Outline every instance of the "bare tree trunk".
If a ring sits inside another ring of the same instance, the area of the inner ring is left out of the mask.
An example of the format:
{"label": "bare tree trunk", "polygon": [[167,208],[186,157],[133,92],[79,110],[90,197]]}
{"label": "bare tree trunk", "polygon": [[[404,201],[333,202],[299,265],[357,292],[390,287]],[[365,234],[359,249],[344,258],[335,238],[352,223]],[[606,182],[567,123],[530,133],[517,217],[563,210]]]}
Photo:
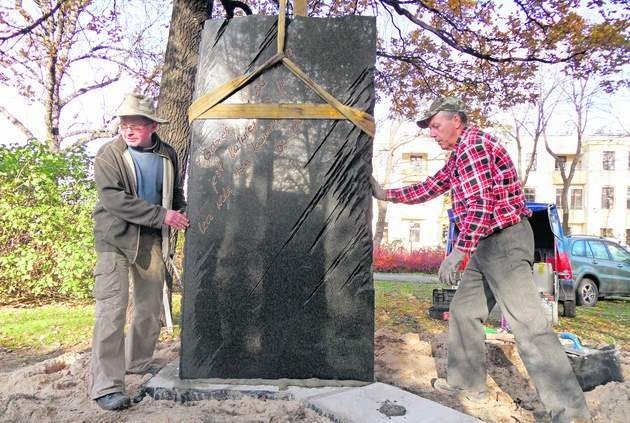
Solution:
{"label": "bare tree trunk", "polygon": [[562,209],[563,213],[562,220],[562,225],[563,231],[565,235],[570,235],[570,227],[569,225],[570,211],[568,198],[570,183],[568,180],[563,182],[562,197]]}
{"label": "bare tree trunk", "polygon": [[384,229],[386,221],[387,207],[388,205],[386,201],[377,201],[377,220],[375,229],[374,240],[374,247],[379,248],[383,240],[384,233]]}
{"label": "bare tree trunk", "polygon": [[[158,115],[169,120],[169,124],[160,127],[159,132],[160,137],[175,148],[178,156],[180,174],[183,178],[186,172],[190,143],[190,128],[186,111],[192,102],[197,68],[199,47],[204,21],[209,18],[213,5],[213,0],[174,0],[168,41],[165,56],[158,103]],[[166,282],[168,290],[169,307],[172,303],[173,273],[171,264],[167,262],[167,273]],[[171,237],[169,257],[174,255],[177,241],[176,232]]]}
{"label": "bare tree trunk", "polygon": [[213,2],[206,0],[174,0],[169,36],[165,56],[158,105],[158,114],[169,120],[169,124],[160,127],[159,132],[160,137],[170,144],[176,149],[182,174],[186,171],[187,161],[190,142],[190,128],[188,123],[187,110],[192,102],[197,65],[199,45],[204,21],[209,17]]}
{"label": "bare tree trunk", "polygon": [[[414,138],[404,137],[400,140],[397,134],[403,122],[401,121],[396,121],[392,123],[389,131],[388,140],[388,147],[386,151],[387,156],[383,184],[384,187],[388,187],[393,169],[396,161],[395,157],[397,149],[409,143]],[[373,245],[378,248],[382,243],[386,221],[387,210],[389,202],[385,201],[377,201],[377,220],[373,240]]]}

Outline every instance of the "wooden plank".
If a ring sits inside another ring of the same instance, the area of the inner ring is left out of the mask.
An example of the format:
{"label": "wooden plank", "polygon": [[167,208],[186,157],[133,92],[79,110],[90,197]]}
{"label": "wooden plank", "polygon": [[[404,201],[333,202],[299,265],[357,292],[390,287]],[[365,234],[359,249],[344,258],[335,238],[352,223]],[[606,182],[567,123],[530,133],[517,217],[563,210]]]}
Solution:
{"label": "wooden plank", "polygon": [[286,14],[287,0],[280,0],[279,5],[278,27],[277,38],[277,54],[280,54],[284,52],[285,40],[285,26],[286,28],[285,22]]}
{"label": "wooden plank", "polygon": [[305,103],[301,104],[285,103],[278,104],[218,104],[200,115],[197,119],[331,119],[335,120],[346,119],[346,117],[334,107],[329,104],[319,104]]}
{"label": "wooden plank", "polygon": [[294,3],[294,16],[307,16],[307,0],[295,0]]}
{"label": "wooden plank", "polygon": [[375,124],[372,116],[356,109],[342,104],[333,96],[309,77],[293,62],[289,58],[285,57],[281,60],[291,71],[307,85],[316,92],[319,96],[338,110],[348,119],[373,138],[374,137],[375,131]]}
{"label": "wooden plank", "polygon": [[212,91],[201,96],[194,101],[188,109],[189,123],[193,121],[199,116],[237,91],[248,84],[253,78],[282,59],[283,54],[276,54],[269,59],[258,68],[246,75],[241,76],[229,81]]}

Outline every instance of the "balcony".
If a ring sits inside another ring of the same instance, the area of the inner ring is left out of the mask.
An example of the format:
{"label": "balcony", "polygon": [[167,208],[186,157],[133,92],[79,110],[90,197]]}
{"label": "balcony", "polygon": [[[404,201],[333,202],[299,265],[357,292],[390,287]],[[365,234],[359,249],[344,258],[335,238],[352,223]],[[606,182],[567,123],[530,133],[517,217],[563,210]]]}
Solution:
{"label": "balcony", "polygon": [[[582,185],[586,184],[586,172],[582,170],[576,170],[574,174],[573,178],[570,185]],[[562,185],[563,183],[562,177],[560,171],[554,170],[552,178],[552,183],[555,185]],[[567,173],[568,175],[568,170]]]}

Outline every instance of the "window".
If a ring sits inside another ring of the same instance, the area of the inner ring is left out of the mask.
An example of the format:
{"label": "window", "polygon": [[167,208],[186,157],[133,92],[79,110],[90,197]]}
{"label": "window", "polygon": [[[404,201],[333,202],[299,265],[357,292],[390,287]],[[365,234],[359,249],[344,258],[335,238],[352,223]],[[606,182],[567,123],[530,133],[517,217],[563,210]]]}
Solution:
{"label": "window", "polygon": [[556,205],[560,206],[558,207],[562,206],[562,197],[563,189],[561,188],[556,188]]}
{"label": "window", "polygon": [[610,260],[606,247],[603,242],[597,241],[588,241],[589,245],[593,254],[594,258],[599,259]]}
{"label": "window", "polygon": [[615,168],[615,152],[613,151],[604,151],[603,154],[603,158],[602,162],[603,170],[614,170]]}
{"label": "window", "polygon": [[583,209],[583,192],[582,188],[575,188],[571,190],[571,197],[570,201],[571,209]]}
{"label": "window", "polygon": [[624,249],[617,245],[612,243],[607,243],[608,249],[611,256],[614,261],[618,261],[621,262],[626,261],[630,261],[630,253]]}
{"label": "window", "polygon": [[421,236],[420,227],[420,223],[410,223],[409,230],[409,239],[411,243],[421,242],[420,234]]}
{"label": "window", "polygon": [[422,170],[426,168],[426,157],[425,155],[417,154],[411,154],[410,157],[410,161],[412,166]]}
{"label": "window", "polygon": [[556,157],[555,166],[555,170],[560,170],[560,169],[565,167],[567,159],[567,157],[565,156],[558,156]]}
{"label": "window", "polygon": [[525,200],[529,202],[535,202],[536,192],[535,188],[530,187],[526,187],[525,186],[524,191]]}
{"label": "window", "polygon": [[427,169],[427,155],[422,153],[403,153],[403,160],[408,160],[411,166],[417,170],[421,171]]}
{"label": "window", "polygon": [[614,206],[614,187],[610,186],[603,186],[602,189],[601,205],[602,209],[612,209]]}
{"label": "window", "polygon": [[610,238],[614,237],[613,236],[613,232],[612,228],[600,228],[600,236]]}
{"label": "window", "polygon": [[571,255],[574,256],[586,257],[587,256],[587,252],[586,243],[583,239],[578,241],[574,242],[571,250]]}

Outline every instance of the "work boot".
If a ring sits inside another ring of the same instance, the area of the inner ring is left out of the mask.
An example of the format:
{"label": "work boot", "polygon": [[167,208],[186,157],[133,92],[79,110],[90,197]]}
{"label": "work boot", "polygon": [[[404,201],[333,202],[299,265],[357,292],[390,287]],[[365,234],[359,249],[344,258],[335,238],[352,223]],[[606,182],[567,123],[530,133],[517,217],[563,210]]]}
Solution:
{"label": "work boot", "polygon": [[130,397],[120,392],[114,392],[116,393],[111,393],[98,398],[95,401],[102,409],[107,410],[122,410],[127,409],[130,405]]}
{"label": "work boot", "polygon": [[161,369],[159,365],[152,363],[143,369],[139,371],[135,370],[128,370],[127,369],[126,374],[137,374],[141,375],[146,374],[150,374],[154,375],[158,373]]}
{"label": "work boot", "polygon": [[445,394],[457,397],[459,399],[464,399],[469,401],[473,403],[480,404],[486,403],[487,399],[487,395],[486,391],[469,391],[449,385],[446,379],[440,378],[432,379],[431,383],[434,389],[439,392]]}

